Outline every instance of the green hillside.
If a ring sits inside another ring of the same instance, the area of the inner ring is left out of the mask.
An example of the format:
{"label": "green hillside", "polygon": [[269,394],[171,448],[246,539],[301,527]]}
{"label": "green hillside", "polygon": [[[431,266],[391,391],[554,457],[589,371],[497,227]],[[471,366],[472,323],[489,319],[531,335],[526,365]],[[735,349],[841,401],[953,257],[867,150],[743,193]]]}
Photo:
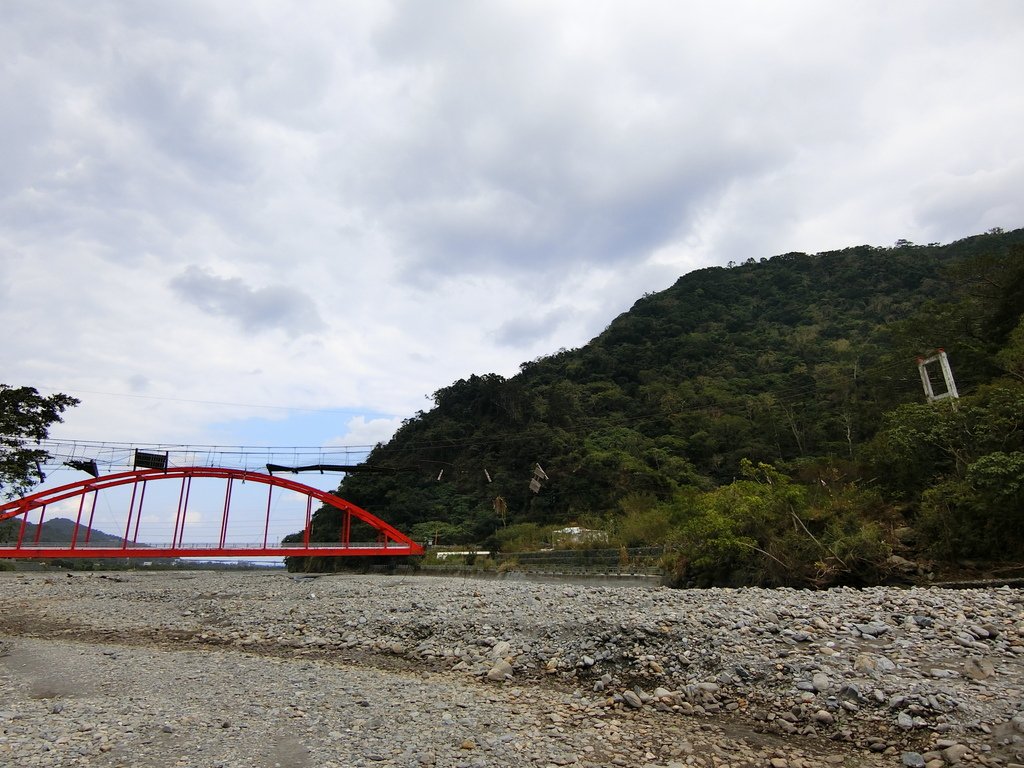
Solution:
{"label": "green hillside", "polygon": [[[69,544],[75,533],[75,521],[64,518],[54,518],[44,521],[41,531],[36,523],[26,522],[23,538],[25,542],[35,542],[37,535],[39,544]],[[87,536],[92,544],[101,545],[121,546],[124,538],[95,529],[90,529],[82,523],[77,534],[77,540],[81,545]],[[21,528],[21,519],[17,518],[0,522],[0,542],[17,542]]]}
{"label": "green hillside", "polygon": [[[922,433],[948,415],[970,436],[975,433],[964,420],[976,406],[994,420],[1010,419],[1023,374],[1014,345],[1024,351],[1024,230],[995,231],[943,246],[860,247],[813,255],[794,253],[686,274],[667,290],[645,296],[586,346],[525,363],[517,376],[475,375],[433,393],[434,407],[407,420],[391,441],[374,449],[366,464],[386,472],[349,474],[337,493],[417,536],[510,549],[540,544],[551,526],[576,523],[606,531],[621,545],[666,543],[681,554],[676,566],[687,572],[722,571],[760,582],[805,583],[807,568],[784,567],[771,546],[809,546],[812,566],[865,579],[891,547],[893,530],[912,526],[927,537],[922,546],[935,556],[1020,556],[1020,534],[965,549],[936,521],[936,484],[968,481],[971,463],[996,447],[1009,456],[995,471],[1012,472],[1021,437],[1010,427],[977,448],[928,445],[940,438]],[[916,359],[942,346],[949,353],[962,397],[958,411],[943,403],[925,406]],[[334,539],[338,524],[327,509],[315,516],[314,538]],[[873,554],[860,570],[837,549],[844,540]],[[957,486],[962,501],[978,490]],[[1021,505],[1003,500],[1018,519]]]}

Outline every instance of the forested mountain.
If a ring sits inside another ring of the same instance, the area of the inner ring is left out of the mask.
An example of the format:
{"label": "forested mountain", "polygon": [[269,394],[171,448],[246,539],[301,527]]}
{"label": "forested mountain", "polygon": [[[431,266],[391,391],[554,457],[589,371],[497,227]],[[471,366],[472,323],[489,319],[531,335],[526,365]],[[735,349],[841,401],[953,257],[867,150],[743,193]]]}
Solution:
{"label": "forested mountain", "polygon": [[[722,536],[736,547],[770,557],[768,533],[749,529],[753,518],[771,520],[820,544],[812,528],[837,524],[863,536],[866,524],[881,553],[893,528],[917,523],[930,489],[947,478],[940,466],[920,459],[917,444],[898,442],[951,414],[960,421],[997,381],[1007,409],[1021,396],[1023,365],[1014,356],[1015,344],[1024,350],[1024,230],[994,231],[947,245],[918,246],[901,240],[893,249],[863,246],[813,255],[795,253],[689,273],[667,290],[645,296],[587,345],[523,364],[517,376],[475,375],[435,392],[434,407],[407,420],[391,441],[372,450],[366,466],[382,471],[350,474],[337,493],[421,538],[438,535],[446,542],[479,542],[508,548],[540,542],[547,526],[574,523],[613,532],[621,544],[670,542],[687,551]],[[940,403],[925,406],[916,357],[946,348],[963,398],[959,411]],[[776,512],[744,508],[743,500],[725,498],[729,492],[757,496],[759,490],[786,497],[761,500]],[[329,510],[320,510],[314,521],[314,537],[335,538],[337,524]],[[1005,424],[1002,449],[1013,454],[1021,436]],[[969,463],[953,457],[953,479],[964,481]],[[933,451],[940,459],[959,449],[947,442]],[[781,572],[768,580],[800,581]],[[683,567],[696,568],[692,551]]]}

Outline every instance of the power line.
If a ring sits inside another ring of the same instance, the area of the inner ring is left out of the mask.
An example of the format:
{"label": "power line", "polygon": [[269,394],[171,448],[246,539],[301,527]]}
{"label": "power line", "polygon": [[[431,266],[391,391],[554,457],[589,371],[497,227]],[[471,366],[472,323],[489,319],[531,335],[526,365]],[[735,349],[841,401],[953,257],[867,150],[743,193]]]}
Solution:
{"label": "power line", "polygon": [[235,407],[318,413],[331,413],[364,415],[368,412],[362,409],[346,408],[311,408],[307,407],[244,403],[223,401],[180,398],[129,393],[119,393],[78,389],[72,390],[64,389],[43,385],[37,385],[37,389],[41,389],[53,392],[60,392],[74,396],[85,394],[181,403]]}
{"label": "power line", "polygon": [[[89,458],[108,468],[131,466],[135,450],[167,452],[173,465],[226,466],[248,469],[270,464],[326,464],[355,463],[353,457],[366,458],[376,445],[308,446],[252,446],[170,443],[123,442],[49,439],[39,444],[54,459],[45,466]],[[681,408],[651,409],[627,416],[623,414],[607,425],[606,420],[595,416],[580,416],[570,428],[559,428],[566,434],[580,436],[593,431],[598,426],[633,426],[703,413],[741,415],[749,413],[749,404],[759,396],[769,395],[778,406],[795,405],[820,391],[819,384],[813,382],[754,393],[724,393],[734,400],[730,403],[709,403]],[[452,466],[447,462],[422,457],[443,449],[454,450],[535,439],[536,435],[509,430],[487,436],[423,440],[412,439],[389,450],[380,469],[406,469],[410,463],[421,465]],[[857,375],[865,377],[902,367],[903,360],[862,367]],[[104,393],[98,394],[212,404],[243,406],[244,404]],[[252,405],[244,407],[277,408],[287,410],[316,410]],[[748,407],[737,407],[736,399],[742,400]],[[814,377],[810,368],[806,375]]]}

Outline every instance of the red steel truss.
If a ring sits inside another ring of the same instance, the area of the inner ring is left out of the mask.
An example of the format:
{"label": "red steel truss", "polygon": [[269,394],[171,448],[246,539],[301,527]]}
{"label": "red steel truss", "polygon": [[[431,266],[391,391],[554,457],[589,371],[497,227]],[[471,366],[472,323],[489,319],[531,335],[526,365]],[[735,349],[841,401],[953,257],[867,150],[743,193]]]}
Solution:
{"label": "red steel truss", "polygon": [[[423,548],[392,526],[357,506],[334,495],[285,478],[244,470],[202,467],[135,470],[94,478],[35,493],[0,505],[0,521],[23,516],[17,541],[0,545],[0,558],[138,558],[143,559],[195,557],[206,558],[308,556],[397,556],[423,554]],[[184,538],[192,480],[198,478],[224,479],[225,485],[219,540],[214,543],[199,544],[185,543]],[[262,542],[254,544],[235,544],[228,541],[233,485],[235,481],[265,484],[268,488]],[[147,544],[137,542],[147,487],[151,482],[180,481],[172,541],[168,544]],[[120,544],[89,542],[98,498],[102,490],[131,485],[132,491]],[[287,544],[269,541],[272,493],[275,488],[291,490],[306,497],[303,541]],[[76,497],[79,501],[73,536],[67,545],[57,545],[38,541],[48,506]],[[342,520],[339,541],[326,543],[309,541],[314,500],[342,511]],[[369,542],[350,541],[353,518],[372,527],[376,540]],[[25,541],[30,513],[40,510],[33,540]]]}

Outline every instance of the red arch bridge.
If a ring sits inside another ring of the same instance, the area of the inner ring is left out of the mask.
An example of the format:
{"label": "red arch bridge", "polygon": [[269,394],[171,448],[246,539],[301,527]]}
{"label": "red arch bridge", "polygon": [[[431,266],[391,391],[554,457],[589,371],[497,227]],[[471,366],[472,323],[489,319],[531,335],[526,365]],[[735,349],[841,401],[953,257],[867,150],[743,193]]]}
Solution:
{"label": "red arch bridge", "polygon": [[[21,517],[20,523],[0,546],[0,558],[236,558],[298,556],[397,556],[423,554],[423,548],[389,524],[357,506],[334,495],[282,477],[235,469],[198,467],[135,470],[98,477],[38,492],[0,505],[0,522]],[[310,540],[314,501],[338,510],[341,531],[337,542],[314,542]],[[49,512],[51,521],[58,514],[65,518],[65,527],[73,526],[67,543],[49,543],[43,526]],[[302,530],[299,540],[282,544],[280,532]],[[115,535],[97,533],[94,524],[108,528],[117,524]]]}

